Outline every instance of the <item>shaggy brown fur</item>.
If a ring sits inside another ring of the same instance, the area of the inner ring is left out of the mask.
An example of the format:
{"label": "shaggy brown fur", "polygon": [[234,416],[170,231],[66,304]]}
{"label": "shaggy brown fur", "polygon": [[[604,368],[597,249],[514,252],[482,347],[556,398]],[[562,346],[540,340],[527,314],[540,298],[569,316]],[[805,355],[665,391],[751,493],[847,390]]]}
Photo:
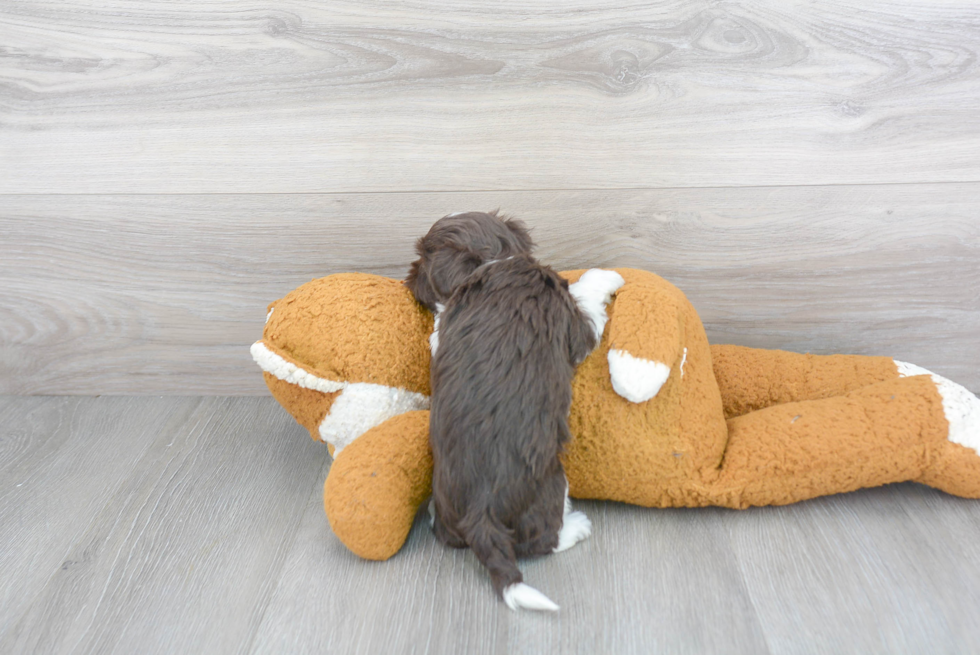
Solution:
{"label": "shaggy brown fur", "polygon": [[434,464],[435,533],[440,540],[453,547],[470,547],[489,571],[498,596],[508,586],[523,581],[515,561],[518,556],[547,554],[555,550],[562,525],[566,480],[559,454],[570,437],[568,422],[574,368],[596,346],[592,326],[569,293],[566,280],[525,254],[481,266],[455,291],[442,314],[440,344],[431,365],[432,397],[430,435]]}

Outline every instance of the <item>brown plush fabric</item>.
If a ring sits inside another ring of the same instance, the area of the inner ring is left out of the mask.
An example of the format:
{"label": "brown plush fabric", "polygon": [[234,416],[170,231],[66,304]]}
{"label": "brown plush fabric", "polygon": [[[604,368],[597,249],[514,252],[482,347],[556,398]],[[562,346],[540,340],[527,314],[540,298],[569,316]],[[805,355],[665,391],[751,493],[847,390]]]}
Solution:
{"label": "brown plush fabric", "polygon": [[[564,458],[572,497],[616,500],[646,506],[681,506],[690,495],[686,489],[691,479],[719,466],[728,437],[721,402],[714,378],[708,341],[695,310],[680,291],[658,276],[642,271],[616,269],[627,281],[607,310],[610,319],[599,347],[580,365],[573,383],[573,400],[570,423],[573,439]],[[615,393],[610,382],[607,358],[610,349],[640,349],[635,355],[671,366],[670,376],[655,398],[640,404],[630,403]],[[687,354],[682,377],[679,363],[686,347]],[[569,281],[575,281],[583,271],[570,272]],[[640,350],[645,340],[653,345]],[[653,338],[644,340],[642,334],[649,333]]]}
{"label": "brown plush fabric", "polygon": [[374,275],[352,273],[334,275],[309,282],[269,306],[273,312],[264,329],[263,341],[270,350],[315,375],[332,381],[381,384],[429,395],[429,352],[427,339],[433,328],[432,314],[417,304],[401,282]]}
{"label": "brown plush fabric", "polygon": [[874,383],[897,378],[898,372],[892,358],[843,355],[820,356],[776,350],[762,350],[730,345],[712,345],[711,352],[715,377],[721,394],[726,418],[731,418],[778,404],[803,400],[813,400],[845,395],[851,391]]}
{"label": "brown plush fabric", "polygon": [[264,379],[273,396],[293,417],[298,423],[309,431],[311,437],[316,441],[321,441],[318,427],[328,412],[333,402],[340,392],[327,393],[305,388],[280,380],[268,373],[263,373]]}
{"label": "brown plush fabric", "polygon": [[[915,480],[961,496],[980,497],[980,455],[950,441],[941,398],[930,376],[900,378],[893,360],[884,357],[814,356],[730,346],[710,346],[696,311],[676,287],[649,272],[621,269],[625,284],[608,307],[609,321],[599,346],[576,370],[569,424],[574,438],[563,456],[572,496],[662,507],[718,505],[735,508],[784,503],[898,481]],[[430,316],[399,282],[373,276],[350,274],[314,280],[277,302],[262,339],[269,349],[308,371],[339,382],[370,382],[428,394]],[[398,551],[431,484],[431,457],[427,446],[428,412],[414,411],[390,419],[358,437],[337,456],[325,485],[325,510],[337,536],[355,553],[371,559],[385,559]],[[657,395],[647,402],[633,404],[613,392],[607,359],[610,348],[670,366],[670,375]],[[266,375],[272,393],[316,438],[316,427],[334,401],[333,395],[294,389],[287,383]],[[573,283],[584,271],[563,273]]]}
{"label": "brown plush fabric", "polygon": [[430,495],[432,479],[432,460],[428,442],[428,411],[414,411],[402,414],[367,432],[341,451],[332,465],[324,487],[324,507],[333,531],[352,551],[367,559],[378,560],[388,559],[399,550],[408,534],[420,504]]}
{"label": "brown plush fabric", "polygon": [[875,383],[838,397],[786,403],[728,420],[729,440],[724,463],[716,478],[699,487],[702,504],[743,508],[754,505],[786,504],[817,496],[921,478],[947,444],[948,426],[936,387],[927,375]]}
{"label": "brown plush fabric", "polygon": [[941,490],[950,494],[967,498],[980,498],[980,457],[971,449],[956,443],[947,441],[936,445],[928,452],[929,464],[915,481]]}
{"label": "brown plush fabric", "polygon": [[[314,375],[335,382],[383,384],[429,395],[429,351],[426,341],[433,328],[433,316],[416,303],[401,282],[379,276],[355,274],[340,274],[313,280],[268,306],[272,313],[264,329],[262,343],[274,354]],[[310,434],[314,440],[320,440],[318,427],[341,392],[328,393],[297,386],[264,372],[264,378],[273,396]],[[333,446],[328,445],[329,453],[334,454]]]}

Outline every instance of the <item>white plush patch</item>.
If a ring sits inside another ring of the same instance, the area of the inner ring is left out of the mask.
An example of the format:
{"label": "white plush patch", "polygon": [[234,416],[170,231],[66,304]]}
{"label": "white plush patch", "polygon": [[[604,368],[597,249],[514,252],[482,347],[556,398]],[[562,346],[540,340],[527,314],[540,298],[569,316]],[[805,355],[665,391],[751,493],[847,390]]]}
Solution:
{"label": "white plush patch", "polygon": [[322,440],[334,446],[334,458],[344,448],[365,432],[391,418],[409,411],[429,409],[429,398],[421,394],[387,386],[365,383],[349,383],[342,393],[334,401],[329,412],[324,418],[319,427],[319,433]]}
{"label": "white plush patch", "polygon": [[258,341],[252,345],[250,351],[254,360],[262,370],[271,374],[281,380],[295,384],[301,387],[328,393],[339,391],[345,388],[348,384],[318,377],[291,363],[269,350],[262,341]]}
{"label": "white plush patch", "polygon": [[441,313],[445,310],[445,306],[440,303],[436,303],[436,311],[434,315],[434,322],[433,331],[429,338],[429,344],[432,358],[435,356],[438,346],[438,335]]}
{"label": "white plush patch", "polygon": [[266,323],[268,322],[272,315],[274,311],[274,307],[272,307],[268,312],[267,314]]}
{"label": "white plush patch", "polygon": [[284,381],[306,388],[326,393],[343,391],[334,401],[329,412],[318,427],[321,440],[335,446],[334,457],[361,434],[391,418],[408,411],[429,409],[429,398],[422,394],[387,386],[365,383],[345,383],[318,377],[291,363],[271,351],[260,341],[251,345],[251,354],[258,365],[265,371]]}
{"label": "white plush patch", "polygon": [[682,378],[684,374],[684,366],[686,362],[688,350],[685,346],[683,353],[682,359],[680,365],[680,372]]}
{"label": "white plush patch", "polygon": [[592,323],[595,333],[597,342],[601,339],[607,319],[606,306],[610,301],[613,295],[625,282],[621,275],[614,271],[599,269],[590,269],[583,274],[578,281],[569,286],[569,291],[579,307],[586,315]]}
{"label": "white plush patch", "polygon": [[534,610],[555,611],[559,610],[559,606],[549,599],[539,591],[523,583],[518,583],[507,586],[503,591],[503,597],[505,602],[509,608],[516,611],[521,608]]}
{"label": "white plush patch", "polygon": [[916,365],[894,360],[901,378],[919,375],[930,375],[942,399],[945,416],[949,424],[948,440],[972,449],[980,455],[980,398],[958,384]]}
{"label": "white plush patch", "polygon": [[612,385],[617,394],[634,403],[644,402],[656,396],[670,375],[670,368],[665,364],[634,357],[626,351],[620,350],[610,350],[608,354],[608,363]]}

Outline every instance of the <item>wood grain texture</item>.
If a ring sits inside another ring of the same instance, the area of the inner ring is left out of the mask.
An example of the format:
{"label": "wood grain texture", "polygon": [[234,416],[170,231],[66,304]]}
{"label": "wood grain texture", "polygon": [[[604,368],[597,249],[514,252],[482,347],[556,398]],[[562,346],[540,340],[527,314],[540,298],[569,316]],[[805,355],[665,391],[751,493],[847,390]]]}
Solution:
{"label": "wood grain texture", "polygon": [[401,278],[413,257],[413,242],[436,218],[453,211],[501,207],[531,224],[541,259],[559,268],[634,267],[655,271],[684,289],[700,312],[712,341],[807,352],[889,355],[927,368],[980,391],[980,221],[980,184],[765,188],[314,195],[0,196],[0,364],[0,389],[6,393],[133,394],[159,393],[266,394],[261,378],[248,353],[248,345],[260,336],[267,304],[314,277],[353,269]]}
{"label": "wood grain texture", "polygon": [[[767,653],[765,641],[721,523],[712,512],[667,511],[637,521],[637,509],[612,503],[580,502],[575,505],[593,521],[594,537],[560,555],[521,562],[526,582],[543,591],[562,607],[557,615],[511,612],[495,597],[487,574],[469,550],[451,550],[436,542],[421,514],[404,548],[388,562],[367,562],[354,557],[324,526],[321,503],[312,500],[279,583],[254,642],[253,653],[678,653]],[[697,547],[677,548],[683,542]]]}
{"label": "wood grain texture", "polygon": [[562,605],[559,614],[513,613],[495,598],[487,575],[471,553],[439,546],[421,515],[402,550],[388,562],[368,562],[351,555],[333,535],[323,514],[320,491],[330,458],[269,398],[0,398],[0,557],[3,563],[0,650],[5,653],[472,653],[762,654],[861,653],[970,653],[980,638],[980,552],[980,502],[956,498],[911,483],[829,497],[778,508],[653,510],[613,503],[576,502],[594,523],[593,537],[563,554],[521,562],[526,579]]}
{"label": "wood grain texture", "polygon": [[980,181],[980,8],[971,0],[896,0],[868,5],[857,0],[822,2],[677,0],[631,5],[602,0],[560,6],[545,0],[487,5],[479,2],[253,2],[249,0],[159,3],[151,0],[69,1],[5,0],[0,12],[0,193],[310,192],[688,187],[864,183]]}
{"label": "wood grain texture", "polygon": [[[101,489],[98,463],[64,475],[74,486],[72,495],[92,502],[80,516],[89,527],[53,554],[65,560],[40,570],[47,575],[38,581],[32,569],[14,568],[13,580],[34,592],[17,613],[4,613],[6,629],[0,639],[0,651],[110,653],[243,652],[249,644],[277,579],[282,559],[289,548],[307,497],[321,485],[321,470],[328,455],[309,441],[272,399],[213,399],[201,401],[147,399],[127,402],[148,408],[193,406],[180,422],[172,423],[141,444],[145,452],[119,488]],[[147,427],[158,427],[151,412],[117,408],[124,400],[73,401],[89,409],[88,415],[106,421],[140,421]],[[44,512],[23,523],[48,532],[59,532],[58,516]],[[102,440],[127,441],[132,435],[116,432]],[[63,486],[63,480],[49,476],[48,485]],[[109,464],[118,468],[124,460],[111,456]],[[75,441],[89,443],[82,434],[71,434]],[[22,558],[32,551],[16,548]]]}
{"label": "wood grain texture", "polygon": [[980,608],[980,556],[963,535],[978,528],[977,502],[942,495],[930,489],[910,483],[819,499],[793,506],[790,512],[769,508],[724,515],[751,600],[773,653],[962,653],[975,649],[979,622],[974,611],[963,612],[964,608]]}
{"label": "wood grain texture", "polygon": [[[21,398],[0,408],[0,532],[0,624],[0,645],[9,640],[16,621],[51,578],[87,564],[93,554],[72,550],[101,510],[133,472],[155,440],[168,439],[201,401],[192,398],[156,399],[124,399]],[[17,652],[1,645],[0,652]]]}

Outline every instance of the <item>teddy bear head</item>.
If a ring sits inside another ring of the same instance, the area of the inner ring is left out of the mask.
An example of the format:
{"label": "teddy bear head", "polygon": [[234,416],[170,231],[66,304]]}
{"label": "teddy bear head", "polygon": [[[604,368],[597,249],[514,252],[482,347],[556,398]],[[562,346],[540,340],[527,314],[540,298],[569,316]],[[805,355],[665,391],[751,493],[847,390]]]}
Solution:
{"label": "teddy bear head", "polygon": [[355,273],[333,275],[307,282],[270,306],[262,338],[250,348],[274,396],[315,439],[326,442],[334,455],[366,431],[403,412],[428,408],[430,391],[428,335],[433,331],[433,315],[416,303],[408,289],[401,282],[379,276]]}

